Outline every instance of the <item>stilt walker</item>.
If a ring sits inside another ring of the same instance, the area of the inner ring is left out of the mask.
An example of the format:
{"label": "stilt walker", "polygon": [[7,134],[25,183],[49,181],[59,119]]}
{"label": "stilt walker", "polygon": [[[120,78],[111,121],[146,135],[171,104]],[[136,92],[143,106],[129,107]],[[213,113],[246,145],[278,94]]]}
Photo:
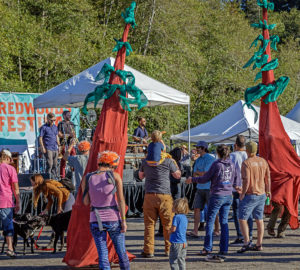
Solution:
{"label": "stilt walker", "polygon": [[[87,96],[84,105],[83,112],[86,112],[86,107],[89,102],[94,102],[95,107],[100,99],[105,99],[93,139],[93,141],[88,163],[85,173],[86,174],[97,170],[97,158],[99,153],[106,150],[113,151],[119,154],[120,158],[120,162],[116,171],[122,176],[123,172],[124,160],[127,145],[128,111],[130,111],[129,105],[135,103],[139,109],[147,104],[147,99],[141,90],[135,86],[135,79],[132,73],[124,71],[125,58],[132,50],[127,38],[130,27],[135,27],[134,9],[136,5],[133,1],[131,5],[122,15],[126,24],[121,40],[116,40],[117,44],[113,51],[117,51],[117,56],[113,67],[107,64],[105,64],[95,79],[95,81],[104,81],[102,84],[97,86],[94,91]],[[82,204],[82,191],[79,189],[73,210],[68,230],[67,245],[67,251],[63,261],[70,266],[79,267],[98,264],[98,254],[89,227],[89,222],[90,208]],[[118,263],[118,258],[110,238],[108,244],[110,262]],[[136,257],[128,253],[129,261]],[[127,98],[130,93],[131,99]]]}
{"label": "stilt walker", "polygon": [[261,68],[261,70],[256,76],[255,80],[262,78],[262,82],[256,86],[246,89],[245,96],[246,103],[248,107],[254,109],[251,103],[255,100],[261,98],[261,105],[259,123],[259,155],[267,160],[270,167],[271,175],[271,190],[272,196],[271,200],[276,203],[286,206],[291,216],[289,223],[292,229],[296,229],[299,227],[298,214],[298,205],[300,189],[300,160],[292,145],[288,136],[284,129],[280,116],[276,100],[286,87],[289,81],[288,77],[283,76],[275,81],[273,70],[278,67],[278,59],[271,60],[271,48],[277,50],[276,46],[279,41],[279,37],[275,35],[270,36],[268,31],[273,29],[276,25],[274,24],[268,24],[268,10],[274,10],[274,4],[270,3],[266,0],[257,0],[257,4],[263,9],[263,20],[250,26],[262,29],[262,34],[257,37],[251,45],[257,46],[259,40],[262,44],[252,58],[248,61],[244,67],[247,67],[254,63],[253,68]]}

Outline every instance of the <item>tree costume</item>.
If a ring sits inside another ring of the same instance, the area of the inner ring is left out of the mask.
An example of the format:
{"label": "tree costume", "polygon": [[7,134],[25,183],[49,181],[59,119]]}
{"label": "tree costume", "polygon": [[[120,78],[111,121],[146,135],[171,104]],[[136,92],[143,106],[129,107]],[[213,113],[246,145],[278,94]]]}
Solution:
{"label": "tree costume", "polygon": [[270,167],[271,177],[271,183],[272,201],[286,206],[291,215],[289,223],[292,229],[296,229],[299,227],[298,214],[298,205],[300,189],[300,160],[292,145],[288,136],[284,129],[280,116],[276,101],[277,97],[282,93],[288,84],[290,78],[283,76],[275,81],[273,70],[278,67],[278,59],[271,60],[271,48],[277,50],[276,45],[279,41],[279,37],[276,35],[269,36],[269,30],[271,30],[277,25],[273,24],[268,24],[268,19],[267,12],[274,9],[274,4],[270,3],[266,0],[257,0],[257,4],[263,9],[263,22],[255,23],[250,26],[262,29],[262,34],[255,39],[251,45],[257,46],[259,40],[262,44],[257,51],[244,67],[247,67],[253,64],[253,69],[258,68],[262,69],[256,76],[255,80],[262,78],[262,82],[256,86],[246,89],[245,96],[246,105],[256,111],[251,104],[254,100],[261,98],[261,104],[259,124],[259,155],[267,160]]}
{"label": "tree costume", "polygon": [[[135,103],[140,109],[147,104],[147,99],[141,90],[135,86],[135,79],[132,73],[123,70],[125,63],[125,58],[132,50],[127,38],[130,26],[135,27],[134,9],[136,5],[134,1],[122,14],[126,24],[121,40],[116,40],[117,44],[113,51],[117,51],[117,55],[114,66],[115,67],[105,64],[94,80],[104,82],[97,86],[93,92],[87,95],[82,112],[87,112],[86,105],[90,102],[94,102],[95,107],[100,99],[105,99],[95,132],[88,162],[84,175],[97,170],[97,158],[99,153],[108,150],[118,153],[120,157],[120,162],[116,171],[122,176],[124,163],[124,158],[126,150],[127,144],[128,111],[130,111],[129,105]],[[82,197],[82,192],[79,188],[68,229],[67,246],[67,251],[63,261],[71,266],[80,267],[89,265],[98,264],[98,256],[95,244],[89,229],[89,224],[90,206],[83,206]],[[118,258],[110,238],[108,244],[110,262],[118,263]],[[136,257],[128,253],[129,261]],[[127,99],[129,93],[134,99]]]}

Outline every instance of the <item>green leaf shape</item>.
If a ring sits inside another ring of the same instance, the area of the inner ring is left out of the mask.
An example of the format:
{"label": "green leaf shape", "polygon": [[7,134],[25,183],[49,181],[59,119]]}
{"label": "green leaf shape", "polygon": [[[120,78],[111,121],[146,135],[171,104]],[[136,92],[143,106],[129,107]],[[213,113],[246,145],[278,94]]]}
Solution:
{"label": "green leaf shape", "polygon": [[109,80],[111,73],[114,72],[114,67],[106,63],[105,63],[101,69],[101,70],[97,75],[95,79],[95,81],[99,81],[104,79],[104,83],[107,83]]}
{"label": "green leaf shape", "polygon": [[261,83],[253,87],[249,88],[246,89],[245,94],[245,104],[257,114],[257,113],[252,104],[255,100],[259,99],[266,95],[268,93],[270,94],[263,100],[265,104],[276,101],[278,97],[282,94],[288,84],[290,79],[286,76],[282,76],[276,81],[272,84],[270,84],[266,85]]}
{"label": "green leaf shape", "polygon": [[274,3],[270,2],[269,4],[267,0],[257,0],[257,5],[263,8],[268,8],[266,9],[271,10],[273,11],[274,9]]}
{"label": "green leaf shape", "polygon": [[267,103],[276,101],[279,95],[281,95],[287,86],[290,80],[290,78],[286,76],[282,76],[274,83],[275,87],[271,93],[264,99],[264,101],[267,105]]}
{"label": "green leaf shape", "polygon": [[253,23],[252,22],[251,27],[265,29],[271,30],[275,28],[276,26],[276,24],[272,24],[268,25],[266,20],[263,21],[265,22],[260,21],[259,23]]}
{"label": "green leaf shape", "polygon": [[254,44],[255,48],[258,44],[258,41],[263,41],[264,39],[262,35],[261,34],[251,43],[250,47],[251,49]]}
{"label": "green leaf shape", "polygon": [[128,9],[127,7],[124,12],[122,12],[121,16],[122,16],[126,24],[131,24],[132,28],[134,28],[136,26],[134,10],[136,6],[136,3],[133,1]]}
{"label": "green leaf shape", "polygon": [[273,35],[270,37],[271,43],[271,48],[275,50],[276,52],[277,50],[277,45],[276,47],[277,43],[281,40],[280,39],[277,35]]}
{"label": "green leaf shape", "polygon": [[254,65],[253,66],[253,70],[258,67],[259,68],[260,68],[264,65],[267,64],[269,56],[266,54],[263,55],[256,60]]}
{"label": "green leaf shape", "polygon": [[133,51],[131,46],[129,42],[124,42],[120,40],[114,39],[115,40],[117,44],[116,45],[113,49],[112,51],[114,51],[112,52],[119,51],[124,45],[126,49],[126,56],[129,56],[132,51]]}
{"label": "green leaf shape", "polygon": [[262,71],[266,71],[273,70],[277,68],[279,64],[278,61],[277,57],[276,59],[274,59],[265,65],[261,70]]}
{"label": "green leaf shape", "polygon": [[[124,110],[131,111],[130,104],[136,104],[139,110],[140,109],[147,105],[148,101],[147,97],[145,95],[142,90],[135,86],[135,79],[134,75],[130,72],[122,70],[116,70],[115,73],[117,75],[121,78],[124,84],[110,84],[108,83],[111,73],[114,72],[114,67],[107,64],[104,64],[101,70],[98,74],[96,78],[100,80],[104,79],[104,83],[96,87],[92,93],[89,93],[85,99],[83,108],[81,109],[82,113],[87,114],[88,110],[87,109],[87,104],[94,101],[94,107],[96,107],[98,103],[101,99],[107,99],[111,97],[117,89],[121,90],[119,96],[121,105]],[[126,97],[127,94],[131,95],[134,99],[132,100]]]}

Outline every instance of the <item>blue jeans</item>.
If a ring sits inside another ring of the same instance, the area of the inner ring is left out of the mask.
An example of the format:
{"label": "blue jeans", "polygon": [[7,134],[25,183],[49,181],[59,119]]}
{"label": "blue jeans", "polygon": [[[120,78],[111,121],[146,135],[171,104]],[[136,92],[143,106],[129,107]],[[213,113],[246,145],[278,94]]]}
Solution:
{"label": "blue jeans", "polygon": [[200,222],[205,222],[207,217],[207,205],[205,204],[204,208],[201,212],[200,210]]}
{"label": "blue jeans", "polygon": [[[235,192],[233,192],[233,204],[232,202],[233,217],[238,239],[243,239],[243,237],[240,228],[238,218],[239,220],[238,214],[239,216],[239,206],[240,204],[239,193]],[[252,239],[253,223],[253,219],[251,214],[247,222],[248,223],[249,231],[249,235],[250,239]]]}
{"label": "blue jeans", "polygon": [[[0,208],[0,228],[1,230],[1,226],[3,230],[3,235],[6,236],[12,236],[14,235],[13,218],[13,208]],[[2,223],[2,226],[1,225]]]}
{"label": "blue jeans", "polygon": [[213,233],[214,223],[217,215],[219,212],[219,220],[221,229],[220,246],[220,252],[224,252],[227,253],[228,249],[229,236],[228,219],[229,210],[232,203],[232,195],[223,196],[221,195],[211,195],[209,199],[207,218],[206,229],[206,233],[204,243],[204,250],[211,252],[213,247]]}
{"label": "blue jeans", "polygon": [[111,221],[109,222],[102,222],[103,227],[103,231],[99,231],[99,227],[97,222],[90,223],[90,229],[96,245],[98,253],[99,259],[99,269],[104,270],[111,270],[110,265],[108,257],[107,241],[107,231],[112,241],[119,259],[120,269],[124,269],[126,270],[130,269],[129,259],[128,258],[125,247],[125,234],[120,232],[121,230],[121,223],[118,221]]}

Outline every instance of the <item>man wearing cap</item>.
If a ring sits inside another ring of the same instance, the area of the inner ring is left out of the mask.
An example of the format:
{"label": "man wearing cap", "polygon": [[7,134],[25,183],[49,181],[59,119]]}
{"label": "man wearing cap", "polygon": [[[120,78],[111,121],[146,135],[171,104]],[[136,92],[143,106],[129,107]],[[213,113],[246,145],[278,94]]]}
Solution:
{"label": "man wearing cap", "polygon": [[58,130],[56,125],[55,124],[56,119],[55,115],[51,112],[47,115],[47,123],[40,127],[39,143],[46,158],[46,172],[49,173],[51,178],[53,179],[57,179],[58,177],[57,169],[58,149],[59,143]]}
{"label": "man wearing cap", "polygon": [[172,207],[173,209],[173,200],[171,195],[170,180],[170,174],[176,179],[181,179],[181,172],[174,160],[170,158],[166,158],[163,162],[156,166],[150,166],[145,159],[142,162],[139,172],[139,178],[141,179],[145,178],[145,196],[143,206],[145,231],[144,232],[144,248],[141,255],[146,258],[150,258],[154,257],[154,232],[155,226],[158,216],[160,217],[163,227],[163,232],[165,243],[165,255],[168,256],[170,251],[170,244],[169,240],[173,214]]}
{"label": "man wearing cap", "polygon": [[[262,243],[264,231],[263,215],[266,195],[270,197],[270,172],[268,164],[266,160],[260,157],[256,156],[257,150],[257,143],[251,141],[246,144],[246,150],[248,157],[242,164],[241,173],[243,182],[242,183],[242,190],[240,195],[239,220],[241,230],[243,235],[244,245],[238,252],[242,253],[248,250],[262,251]],[[256,245],[252,246],[249,237],[249,230],[247,221],[252,213],[257,225],[257,240]]]}
{"label": "man wearing cap", "polygon": [[[63,146],[61,150],[61,154],[64,155],[66,151],[69,147],[71,143],[72,139],[76,137],[75,132],[75,126],[73,122],[71,120],[71,115],[70,111],[67,110],[63,112],[63,118],[64,120],[59,123],[58,126],[58,136],[60,139],[60,144]],[[63,178],[65,177],[65,173],[66,163],[64,159],[62,159],[60,163],[60,177]],[[73,156],[77,154],[74,147],[73,146],[69,154],[69,155]]]}
{"label": "man wearing cap", "polygon": [[[210,182],[203,184],[197,184],[196,188],[197,188],[194,200],[194,230],[188,233],[188,235],[194,237],[198,237],[198,228],[200,221],[200,211],[204,210],[205,206],[208,202],[210,191]],[[193,177],[197,177],[202,176],[208,171],[215,159],[213,156],[208,153],[208,144],[204,141],[199,141],[196,146],[197,153],[199,154],[199,157],[196,159],[193,170]],[[205,224],[200,224],[203,226]]]}
{"label": "man wearing cap", "polygon": [[[235,151],[230,154],[230,158],[234,164],[236,168],[236,170],[240,177],[241,179],[241,168],[243,161],[244,161],[248,158],[245,147],[246,141],[245,137],[242,135],[238,135],[236,139],[236,141],[234,145],[234,150]],[[238,217],[238,212],[240,200],[239,198],[239,194],[237,191],[233,191],[233,201],[232,205],[233,215],[234,222],[237,234],[237,238],[231,243],[229,244],[234,245],[239,245],[243,244],[242,234],[240,229]],[[252,236],[253,220],[251,215],[248,220],[249,232],[250,242],[252,238]]]}
{"label": "man wearing cap", "polygon": [[81,182],[81,180],[88,162],[89,156],[89,151],[91,146],[89,142],[87,141],[81,141],[78,145],[79,155],[71,156],[70,154],[73,148],[74,148],[75,143],[76,142],[72,141],[67,151],[64,155],[63,159],[68,162],[69,166],[73,168],[74,170],[74,176],[72,180],[73,183],[76,188],[76,195]]}
{"label": "man wearing cap", "polygon": [[[14,167],[9,164],[12,163],[12,154],[7,150],[2,150],[0,154],[0,223],[2,223],[3,233],[4,237],[6,237],[6,241],[8,246],[7,255],[11,257],[15,257],[16,255],[13,249],[13,236],[14,232],[13,221],[13,209],[15,206],[15,210],[16,214],[20,209],[20,205],[19,190],[18,180],[16,171]],[[13,198],[13,193],[17,204],[14,205]]]}

